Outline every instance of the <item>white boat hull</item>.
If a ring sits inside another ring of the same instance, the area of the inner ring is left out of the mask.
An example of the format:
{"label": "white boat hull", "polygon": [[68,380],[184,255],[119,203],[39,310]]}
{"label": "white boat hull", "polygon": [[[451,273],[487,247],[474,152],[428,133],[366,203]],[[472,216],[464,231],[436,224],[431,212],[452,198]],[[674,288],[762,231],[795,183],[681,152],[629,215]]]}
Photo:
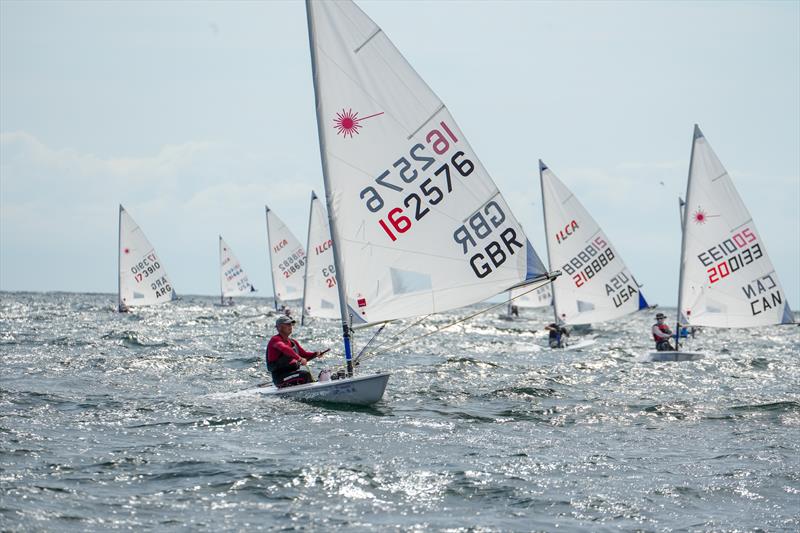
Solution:
{"label": "white boat hull", "polygon": [[365,375],[348,378],[282,388],[271,386],[259,389],[259,393],[265,396],[281,397],[295,400],[337,403],[356,405],[371,405],[382,399],[390,374],[385,372],[369,375]]}
{"label": "white boat hull", "polygon": [[674,351],[652,351],[645,355],[644,360],[651,362],[678,362],[699,360],[705,357],[705,354],[700,352]]}
{"label": "white boat hull", "polygon": [[566,351],[571,351],[583,349],[593,345],[597,343],[597,340],[594,338],[589,338],[572,343],[568,342],[564,347],[560,348],[549,348],[553,350]]}

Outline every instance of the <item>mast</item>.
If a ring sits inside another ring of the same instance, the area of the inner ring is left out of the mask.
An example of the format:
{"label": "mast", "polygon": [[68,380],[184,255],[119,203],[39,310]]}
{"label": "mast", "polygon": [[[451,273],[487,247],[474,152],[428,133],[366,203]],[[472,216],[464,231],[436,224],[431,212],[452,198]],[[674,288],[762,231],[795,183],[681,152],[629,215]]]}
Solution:
{"label": "mast", "polygon": [[[539,161],[540,187],[541,190],[543,215],[545,230],[545,240],[548,258],[548,272],[552,272],[552,271],[550,243],[549,236],[550,229],[548,226],[548,222],[546,214],[546,205],[543,178],[543,171],[548,168],[540,158]],[[554,286],[555,280],[553,280],[551,284],[553,309],[554,313],[554,317],[556,325],[559,325],[559,320],[556,303],[556,291]]]}
{"label": "mast", "polygon": [[224,291],[223,280],[224,276],[223,265],[223,240],[220,234],[219,236],[219,246],[220,268],[220,282],[221,306],[224,306]]}
{"label": "mast", "polygon": [[680,328],[682,309],[682,299],[684,274],[685,268],[684,269],[686,241],[687,214],[688,214],[691,199],[689,194],[691,190],[691,181],[694,158],[695,141],[703,136],[697,124],[694,127],[687,181],[687,185],[682,217],[681,252],[680,256],[679,271],[678,299],[677,304],[675,337],[676,343],[676,350],[679,350]]}
{"label": "mast", "polygon": [[118,297],[118,312],[123,312],[123,309],[121,293],[121,279],[122,275],[121,270],[121,262],[122,246],[121,242],[122,232],[121,226],[122,214],[124,210],[123,206],[120,203],[119,207],[118,228]]}
{"label": "mast", "polygon": [[320,103],[318,82],[317,61],[315,50],[315,43],[313,23],[311,13],[311,0],[306,0],[306,10],[313,84],[315,99],[315,109],[317,124],[322,171],[326,197],[327,214],[330,228],[339,299],[347,376],[352,376],[353,368],[347,303],[342,263],[338,246],[338,229],[334,215],[332,203],[332,193],[330,184],[323,129],[323,119],[320,115]]}
{"label": "mast", "polygon": [[305,314],[307,290],[308,272],[308,266],[309,262],[308,257],[310,250],[311,243],[310,239],[311,235],[313,210],[314,200],[318,198],[312,189],[309,213],[308,229],[307,233],[306,258],[304,269],[303,297],[301,311],[301,325],[305,325]]}
{"label": "mast", "polygon": [[269,207],[265,205],[265,216],[267,233],[268,249],[269,269],[273,292],[274,307],[277,312],[278,306],[277,301],[278,299],[275,288],[274,272],[272,262],[272,255],[270,234],[269,227]]}

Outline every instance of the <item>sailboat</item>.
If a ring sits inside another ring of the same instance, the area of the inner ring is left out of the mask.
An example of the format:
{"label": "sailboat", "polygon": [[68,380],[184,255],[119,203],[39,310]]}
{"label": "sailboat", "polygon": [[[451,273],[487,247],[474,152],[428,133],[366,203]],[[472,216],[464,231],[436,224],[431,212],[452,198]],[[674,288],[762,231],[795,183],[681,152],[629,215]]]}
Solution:
{"label": "sailboat", "polygon": [[[512,212],[445,105],[412,68],[379,27],[353,2],[306,1],[320,151],[337,282],[346,379],[283,389],[279,393],[292,397],[299,388],[350,385],[355,389],[369,385],[375,394],[363,401],[378,401],[390,376],[385,372],[367,376],[355,376],[351,343],[353,329],[404,318],[421,316],[467,306],[525,283],[544,284],[551,279]],[[324,399],[338,400],[334,394]]]}
{"label": "sailboat", "polygon": [[559,267],[565,275],[557,279],[553,284],[554,315],[557,324],[582,325],[612,320],[648,307],[639,285],[608,237],[576,197],[556,175],[540,159],[539,166],[548,257],[550,268]]}
{"label": "sailboat", "polygon": [[119,209],[118,263],[118,312],[126,312],[132,307],[161,304],[174,300],[176,296],[166,271],[146,236],[127,211],[120,204]]}
{"label": "sailboat", "polygon": [[268,249],[275,310],[279,310],[279,304],[283,305],[287,300],[298,300],[302,298],[303,283],[303,275],[305,268],[306,253],[299,241],[284,222],[267,206],[265,207]]}
{"label": "sailboat", "polygon": [[[751,216],[738,193],[730,177],[698,126],[694,125],[694,129],[683,215],[677,314],[675,345],[680,348],[678,336],[682,325],[730,328],[742,328],[795,323],[794,319],[776,272]],[[649,352],[647,359],[653,361],[684,361],[703,357],[703,352],[679,351]]]}
{"label": "sailboat", "polygon": [[301,325],[304,325],[308,317],[331,319],[339,318],[339,300],[333,254],[333,249],[327,214],[315,192],[312,191],[309,216],[307,243],[307,251],[305,269]]}
{"label": "sailboat", "polygon": [[552,285],[548,284],[538,288],[533,291],[527,291],[524,287],[515,289],[510,292],[511,299],[519,308],[540,308],[552,305],[553,294],[552,289]]}
{"label": "sailboat", "polygon": [[508,301],[505,314],[500,315],[500,318],[506,320],[512,320],[516,317],[519,317],[519,308],[533,309],[546,307],[552,305],[552,284],[547,284],[532,291],[526,287],[517,288],[508,292]]}
{"label": "sailboat", "polygon": [[220,235],[219,240],[220,270],[220,286],[221,296],[220,305],[226,305],[226,298],[228,298],[227,305],[233,305],[232,297],[256,292],[256,290],[250,282],[239,261],[229,246]]}

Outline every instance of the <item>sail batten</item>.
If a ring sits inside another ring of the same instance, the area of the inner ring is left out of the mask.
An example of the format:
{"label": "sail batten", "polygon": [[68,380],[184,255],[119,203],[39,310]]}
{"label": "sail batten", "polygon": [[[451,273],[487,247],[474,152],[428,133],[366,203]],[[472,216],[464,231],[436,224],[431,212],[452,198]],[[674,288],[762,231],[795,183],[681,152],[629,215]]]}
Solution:
{"label": "sail batten", "polygon": [[358,53],[365,45],[371,41],[373,37],[377,36],[380,32],[381,34],[381,29],[377,28],[365,41],[354,50],[354,53]]}

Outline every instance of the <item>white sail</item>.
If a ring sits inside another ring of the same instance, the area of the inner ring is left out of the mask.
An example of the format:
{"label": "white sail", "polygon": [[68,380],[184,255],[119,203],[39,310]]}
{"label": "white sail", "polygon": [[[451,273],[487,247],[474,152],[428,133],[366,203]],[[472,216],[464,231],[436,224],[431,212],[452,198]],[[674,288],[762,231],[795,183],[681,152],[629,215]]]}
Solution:
{"label": "white sail", "polygon": [[337,283],[335,271],[332,242],[327,215],[321,202],[313,191],[312,193],[309,221],[306,264],[305,285],[303,296],[303,304],[302,321],[307,316],[311,317],[332,319],[340,317],[340,310]]}
{"label": "white sail", "polygon": [[555,313],[560,322],[574,325],[608,321],[648,307],[636,281],[607,236],[579,201],[544,163],[540,162],[540,174],[550,269],[560,269],[563,275],[553,282]]}
{"label": "white sail", "polygon": [[348,306],[356,321],[377,322],[438,312],[478,302],[528,280],[538,279],[546,273],[514,215],[444,104],[423,81],[377,25],[352,2],[307,1],[317,103],[318,127],[334,243],[340,260],[339,282],[343,284]]}
{"label": "white sail", "polygon": [[219,238],[220,271],[221,297],[223,298],[248,294],[257,291],[250,282],[239,261],[229,246],[220,235]]}
{"label": "white sail", "polygon": [[737,192],[731,179],[699,128],[695,125],[692,154],[686,196],[679,295],[680,319],[682,323],[700,326],[723,327],[746,327],[794,322],[793,317],[780,282],[751,216]]}
{"label": "white sail", "polygon": [[143,232],[121,204],[119,210],[119,285],[118,306],[121,311],[131,307],[151,305],[169,302],[175,298],[174,290],[165,270],[154,249]]}
{"label": "white sail", "polygon": [[532,290],[527,287],[522,287],[514,289],[509,293],[512,300],[512,304],[520,308],[537,308],[546,307],[552,305],[553,296],[552,289],[552,284],[548,284]]}
{"label": "white sail", "polygon": [[297,238],[272,210],[266,207],[267,236],[276,308],[278,301],[294,300],[302,298],[303,284],[303,275],[305,268],[305,251]]}

